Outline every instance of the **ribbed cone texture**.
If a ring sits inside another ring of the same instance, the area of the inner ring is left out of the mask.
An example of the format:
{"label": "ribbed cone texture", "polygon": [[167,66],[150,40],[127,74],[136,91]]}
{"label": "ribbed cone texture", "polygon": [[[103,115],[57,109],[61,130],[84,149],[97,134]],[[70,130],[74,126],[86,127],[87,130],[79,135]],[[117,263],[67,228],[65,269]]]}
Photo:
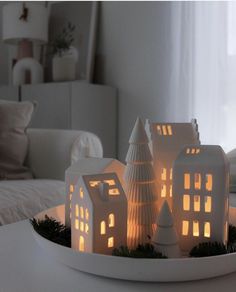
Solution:
{"label": "ribbed cone texture", "polygon": [[130,137],[129,142],[131,144],[143,144],[148,143],[148,138],[143,124],[141,119],[138,117],[136,121]]}
{"label": "ribbed cone texture", "polygon": [[129,184],[126,188],[126,195],[129,202],[139,202],[150,203],[157,200],[157,194],[155,182],[151,183],[135,184]]}
{"label": "ribbed cone texture", "polygon": [[124,179],[125,179],[127,183],[132,182],[152,182],[155,178],[155,176],[153,168],[150,162],[146,164],[135,164],[137,165],[131,164],[127,164],[125,170],[124,175]]}
{"label": "ribbed cone texture", "polygon": [[143,205],[133,203],[129,203],[128,206],[128,222],[133,225],[137,224],[140,225],[144,225],[149,226],[153,224],[155,224],[158,211],[158,206],[157,202],[158,201],[147,204],[141,204]]}
{"label": "ribbed cone texture", "polygon": [[133,249],[137,247],[139,243],[140,244],[144,244],[149,242],[149,240],[148,236],[152,236],[156,228],[155,224],[153,225],[146,226],[134,225],[128,223],[128,234],[127,243],[129,248]]}
{"label": "ribbed cone texture", "polygon": [[126,157],[126,161],[127,163],[132,162],[151,162],[152,160],[152,156],[149,149],[148,144],[131,144],[129,147]]}

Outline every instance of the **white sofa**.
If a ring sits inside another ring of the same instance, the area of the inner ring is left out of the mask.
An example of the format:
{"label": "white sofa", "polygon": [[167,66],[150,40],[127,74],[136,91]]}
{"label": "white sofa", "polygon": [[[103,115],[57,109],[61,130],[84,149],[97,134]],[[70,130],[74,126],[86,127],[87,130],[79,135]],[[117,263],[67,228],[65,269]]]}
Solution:
{"label": "white sofa", "polygon": [[72,163],[76,161],[81,157],[103,157],[103,152],[102,145],[99,139],[96,135],[84,131],[62,130],[34,129],[28,129],[27,133],[29,138],[29,150],[26,163],[30,168],[35,178],[31,180],[6,180],[0,181],[0,225],[12,223],[21,220],[32,217],[41,211],[65,202],[65,193],[64,174],[66,169]]}

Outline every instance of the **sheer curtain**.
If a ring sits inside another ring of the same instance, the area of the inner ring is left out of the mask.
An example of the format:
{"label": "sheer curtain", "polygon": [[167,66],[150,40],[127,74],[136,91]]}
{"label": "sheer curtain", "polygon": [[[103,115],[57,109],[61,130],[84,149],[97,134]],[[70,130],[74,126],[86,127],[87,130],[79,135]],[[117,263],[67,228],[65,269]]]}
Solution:
{"label": "sheer curtain", "polygon": [[173,96],[173,116],[176,121],[190,119],[194,116],[198,120],[201,142],[204,144],[220,144],[227,151],[236,148],[236,23],[235,25],[236,6],[235,2],[172,2],[172,23],[170,36],[173,42],[172,45],[173,49],[171,54],[173,70],[170,79],[171,96]]}

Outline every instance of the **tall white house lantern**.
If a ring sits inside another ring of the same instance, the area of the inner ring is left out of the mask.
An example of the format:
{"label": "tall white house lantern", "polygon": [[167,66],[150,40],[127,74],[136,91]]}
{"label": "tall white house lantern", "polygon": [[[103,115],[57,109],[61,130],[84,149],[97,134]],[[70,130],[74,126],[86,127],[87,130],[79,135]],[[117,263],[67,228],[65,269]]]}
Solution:
{"label": "tall white house lantern", "polygon": [[66,194],[65,217],[66,226],[70,226],[71,222],[70,218],[71,214],[71,202],[72,194],[77,183],[81,175],[99,173],[106,173],[115,172],[117,175],[123,187],[123,177],[125,168],[124,164],[117,160],[112,158],[97,158],[82,158],[73,164],[67,169],[65,173],[66,190]]}
{"label": "tall white house lantern", "polygon": [[160,208],[165,200],[167,200],[170,207],[172,210],[172,192],[173,194],[172,185],[173,167],[173,163],[184,146],[190,144],[200,144],[199,137],[197,121],[194,118],[191,123],[155,123],[148,120],[147,119],[145,128],[149,138],[150,144],[150,148],[153,156],[154,164],[154,168],[156,176],[157,182],[157,188],[159,208]]}
{"label": "tall white house lantern", "polygon": [[214,145],[190,145],[183,148],[175,161],[173,169],[173,215],[175,219],[176,229],[179,236],[180,248],[184,251],[189,252],[193,247],[202,242],[215,241],[226,244],[228,236],[229,184],[229,162],[224,152],[220,146]]}
{"label": "tall white house lantern", "polygon": [[72,194],[71,219],[72,248],[81,252],[87,252],[104,254],[108,255],[112,254],[113,249],[127,244],[127,200],[119,179],[115,173],[104,173],[106,174],[82,175],[79,179]]}
{"label": "tall white house lantern", "polygon": [[131,134],[129,141],[130,144],[126,158],[127,164],[125,170],[126,194],[128,201],[128,232],[127,237],[128,247],[133,248],[137,247],[138,245],[147,243],[152,235],[156,228],[156,219],[158,211],[157,193],[155,176],[152,164],[152,156],[149,149],[147,136],[142,122],[140,118],[138,118]]}

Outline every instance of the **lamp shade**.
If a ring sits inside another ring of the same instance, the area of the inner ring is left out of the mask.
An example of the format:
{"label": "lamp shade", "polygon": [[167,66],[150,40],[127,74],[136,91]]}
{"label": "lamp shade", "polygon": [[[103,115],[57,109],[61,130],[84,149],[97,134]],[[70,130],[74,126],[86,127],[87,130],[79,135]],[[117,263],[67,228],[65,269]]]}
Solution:
{"label": "lamp shade", "polygon": [[11,44],[16,44],[23,39],[26,39],[38,44],[47,43],[48,39],[48,8],[38,3],[17,2],[8,4],[3,7],[3,39],[6,43]]}

